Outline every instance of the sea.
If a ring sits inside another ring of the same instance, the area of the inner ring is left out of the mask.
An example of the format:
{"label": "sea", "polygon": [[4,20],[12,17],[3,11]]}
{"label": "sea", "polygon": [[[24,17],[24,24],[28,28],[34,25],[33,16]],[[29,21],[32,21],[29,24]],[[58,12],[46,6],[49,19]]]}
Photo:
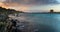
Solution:
{"label": "sea", "polygon": [[[22,22],[25,21],[30,22],[31,25],[29,27],[31,26],[32,28],[32,26],[33,24],[33,28],[36,30],[32,31],[31,30],[33,30],[31,27],[31,29],[30,32],[60,32],[60,14],[56,14],[50,13],[52,14],[48,13],[46,14],[40,13],[18,13],[20,14],[16,14],[13,16],[17,16],[13,18],[16,19]],[[22,29],[25,27],[23,26],[22,25],[23,28],[21,28],[21,26],[19,27]],[[26,27],[27,29],[27,26]],[[28,32],[29,32],[29,31],[28,30]]]}

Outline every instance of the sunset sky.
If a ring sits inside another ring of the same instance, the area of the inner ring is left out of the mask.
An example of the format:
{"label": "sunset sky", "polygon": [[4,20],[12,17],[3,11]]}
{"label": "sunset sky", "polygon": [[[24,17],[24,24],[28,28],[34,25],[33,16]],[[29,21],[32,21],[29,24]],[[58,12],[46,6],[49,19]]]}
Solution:
{"label": "sunset sky", "polygon": [[50,9],[54,9],[55,12],[60,12],[60,0],[0,0],[0,6],[1,6],[8,9],[8,8],[17,10],[27,12],[49,12]]}

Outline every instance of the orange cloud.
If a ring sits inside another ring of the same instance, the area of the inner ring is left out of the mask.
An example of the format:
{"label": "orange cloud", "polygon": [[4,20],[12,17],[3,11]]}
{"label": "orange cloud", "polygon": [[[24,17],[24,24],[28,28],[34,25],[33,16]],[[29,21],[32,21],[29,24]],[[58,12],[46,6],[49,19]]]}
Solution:
{"label": "orange cloud", "polygon": [[28,7],[23,6],[19,8],[21,9],[19,10],[26,12],[28,9]]}
{"label": "orange cloud", "polygon": [[6,3],[0,2],[0,7],[2,7],[8,9],[8,8],[17,10],[26,12],[26,10],[27,12],[29,7],[25,5],[21,5],[16,3]]}
{"label": "orange cloud", "polygon": [[0,2],[0,7],[8,8],[8,5],[4,4],[6,3]]}

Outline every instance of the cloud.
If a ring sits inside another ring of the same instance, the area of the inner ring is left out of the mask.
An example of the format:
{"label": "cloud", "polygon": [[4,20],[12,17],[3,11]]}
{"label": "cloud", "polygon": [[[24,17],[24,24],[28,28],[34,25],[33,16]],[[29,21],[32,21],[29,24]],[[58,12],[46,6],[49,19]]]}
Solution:
{"label": "cloud", "polygon": [[0,2],[5,2],[7,0],[0,0]]}
{"label": "cloud", "polygon": [[5,1],[9,3],[9,2],[11,3],[16,2],[14,3],[25,4],[57,4],[59,2],[55,0],[7,0]]}
{"label": "cloud", "polygon": [[[46,11],[52,8],[53,9],[55,9],[58,10],[58,8],[56,9],[56,8],[57,5],[59,8],[60,6],[58,6],[58,1],[56,0],[5,0],[7,1],[3,0],[4,1],[0,0],[1,4],[0,2],[0,6],[7,8],[9,8],[21,11],[28,12],[35,12],[33,11],[38,12],[39,10],[39,12],[43,11],[44,13],[46,9]],[[55,5],[56,5],[55,7],[54,5]],[[50,5],[49,6],[49,4],[50,4]],[[53,4],[53,5],[52,5],[52,4]]]}

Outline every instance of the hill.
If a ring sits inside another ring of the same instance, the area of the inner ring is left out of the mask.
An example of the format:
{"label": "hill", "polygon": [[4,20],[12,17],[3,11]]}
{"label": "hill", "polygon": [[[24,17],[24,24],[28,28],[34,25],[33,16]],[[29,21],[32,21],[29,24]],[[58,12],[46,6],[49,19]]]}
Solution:
{"label": "hill", "polygon": [[8,9],[0,7],[0,14],[7,14],[18,13],[24,13],[21,11],[17,11],[13,9]]}

